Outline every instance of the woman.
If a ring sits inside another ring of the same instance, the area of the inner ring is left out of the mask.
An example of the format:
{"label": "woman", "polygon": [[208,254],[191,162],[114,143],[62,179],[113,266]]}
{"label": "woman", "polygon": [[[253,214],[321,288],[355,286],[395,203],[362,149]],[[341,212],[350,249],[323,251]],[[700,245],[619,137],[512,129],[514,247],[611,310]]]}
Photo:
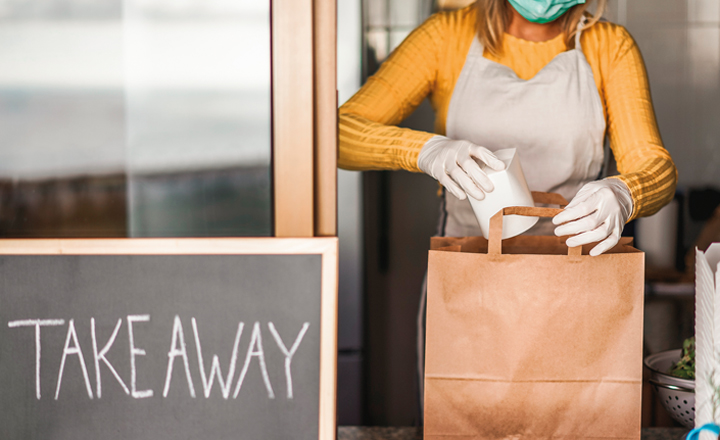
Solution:
{"label": "woman", "polygon": [[[637,45],[622,26],[598,21],[607,0],[598,0],[595,17],[588,15],[585,0],[480,0],[461,10],[436,14],[408,36],[355,96],[340,108],[340,166],[349,170],[402,169],[430,174],[446,188],[440,234],[450,236],[482,235],[465,195],[481,199],[494,188],[473,157],[498,170],[504,166],[490,152],[505,148],[517,148],[529,187],[535,191],[558,192],[572,203],[550,222],[540,222],[530,233],[549,234],[573,235],[566,244],[574,246],[598,242],[589,254],[597,256],[617,244],[626,221],[653,214],[672,199],[678,173],[662,142],[656,125],[645,68]],[[436,113],[435,134],[394,127],[414,110],[428,95]],[[598,181],[604,158],[603,145],[606,132],[621,174]]]}
{"label": "woman", "polygon": [[[465,195],[481,199],[494,188],[473,157],[498,170],[504,166],[491,153],[499,149],[517,148],[529,187],[534,191],[557,192],[572,202],[550,222],[539,222],[529,233],[569,235],[568,247],[598,242],[589,253],[595,257],[617,244],[626,221],[653,214],[673,198],[677,177],[676,167],[664,148],[656,125],[645,68],[637,45],[622,26],[599,21],[607,0],[598,0],[594,17],[586,12],[593,0],[478,0],[475,4],[457,11],[435,14],[408,36],[354,97],[342,106],[339,114],[340,134],[339,165],[349,170],[402,169],[430,174],[445,187],[439,234],[449,236],[476,236],[482,234]],[[428,96],[436,113],[435,134],[395,127]],[[621,175],[599,180],[604,160],[603,144],[606,133]],[[418,321],[418,357],[421,397],[422,393],[424,334],[424,294]]]}

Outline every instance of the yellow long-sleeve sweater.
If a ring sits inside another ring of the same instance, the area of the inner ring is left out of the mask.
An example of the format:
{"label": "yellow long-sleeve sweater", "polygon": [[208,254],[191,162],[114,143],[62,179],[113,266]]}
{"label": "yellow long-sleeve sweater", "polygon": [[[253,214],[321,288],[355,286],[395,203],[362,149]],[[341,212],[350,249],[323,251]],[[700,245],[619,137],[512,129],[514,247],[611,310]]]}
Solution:
{"label": "yellow long-sleeve sweater", "polygon": [[[410,34],[357,93],[339,109],[339,167],[356,170],[385,169],[402,169],[418,172],[417,159],[420,149],[435,134],[444,134],[448,108],[453,90],[476,32],[476,8],[472,5],[463,9],[435,14]],[[617,177],[629,187],[635,208],[630,219],[653,214],[673,198],[677,177],[675,165],[662,143],[653,110],[645,67],[639,49],[629,34],[622,26],[601,21],[581,33],[581,47],[591,67],[602,100],[610,143],[621,174]],[[485,56],[514,70],[520,78],[530,79],[557,55],[567,49],[562,35],[546,42],[531,42],[504,34],[502,55],[495,56],[486,51]],[[436,113],[435,133],[430,133],[395,127],[403,120],[428,96]]]}

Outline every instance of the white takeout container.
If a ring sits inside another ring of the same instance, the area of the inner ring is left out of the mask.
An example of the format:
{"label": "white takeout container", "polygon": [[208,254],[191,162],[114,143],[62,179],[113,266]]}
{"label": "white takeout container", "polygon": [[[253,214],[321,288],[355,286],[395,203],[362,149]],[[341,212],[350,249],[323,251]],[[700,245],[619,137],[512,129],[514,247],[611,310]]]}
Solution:
{"label": "white takeout container", "polygon": [[[484,200],[477,200],[468,194],[468,199],[477,219],[483,236],[489,239],[489,228],[490,218],[503,208],[515,206],[535,207],[532,195],[527,183],[515,148],[499,150],[494,152],[495,156],[507,166],[504,171],[495,171],[481,162],[478,163],[494,184],[494,191],[485,194]],[[502,239],[512,238],[528,230],[538,222],[539,218],[514,215],[504,216],[503,223],[503,232]]]}

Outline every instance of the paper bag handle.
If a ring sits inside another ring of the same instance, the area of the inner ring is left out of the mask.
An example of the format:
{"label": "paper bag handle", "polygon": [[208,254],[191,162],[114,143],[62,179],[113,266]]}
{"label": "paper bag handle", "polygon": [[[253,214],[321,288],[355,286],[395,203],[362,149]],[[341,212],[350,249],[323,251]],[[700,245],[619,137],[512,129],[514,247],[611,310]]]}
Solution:
{"label": "paper bag handle", "polygon": [[533,200],[536,204],[548,204],[557,205],[563,208],[568,205],[568,201],[561,195],[557,193],[538,192],[534,191],[530,193],[532,194]]}
{"label": "paper bag handle", "polygon": [[[508,207],[499,211],[490,219],[488,253],[492,255],[498,255],[502,254],[502,244],[503,220],[503,215],[518,215],[536,217],[551,218],[560,213],[563,209],[555,208],[525,207]],[[565,198],[559,194],[549,193],[533,192],[533,198],[536,203],[553,204],[557,204],[563,207],[568,205]],[[582,246],[577,247],[568,247],[568,256],[582,256]]]}

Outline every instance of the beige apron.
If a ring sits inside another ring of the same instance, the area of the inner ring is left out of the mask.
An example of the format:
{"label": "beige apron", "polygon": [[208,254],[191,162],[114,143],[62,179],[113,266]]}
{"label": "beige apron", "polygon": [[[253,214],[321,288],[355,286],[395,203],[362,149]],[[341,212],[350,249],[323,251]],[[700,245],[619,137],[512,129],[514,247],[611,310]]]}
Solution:
{"label": "beige apron", "polygon": [[[522,80],[508,67],[489,60],[483,56],[483,46],[476,37],[473,41],[452,96],[448,112],[446,132],[449,138],[469,141],[493,151],[508,148],[516,148],[530,189],[534,191],[557,192],[570,201],[584,184],[597,179],[603,164],[603,144],[606,125],[601,101],[591,69],[581,49],[579,31],[576,37],[576,48],[559,54],[530,80]],[[467,200],[460,200],[446,192],[445,209],[441,236],[481,236],[479,227]],[[535,226],[529,233],[537,235],[552,235],[552,224],[547,220]]]}
{"label": "beige apron", "polygon": [[[582,51],[578,30],[575,48],[559,54],[530,80],[520,79],[511,68],[484,58],[484,47],[478,39],[474,38],[462,70],[454,89],[449,106],[446,130],[448,138],[469,141],[493,151],[516,147],[529,188],[534,191],[557,192],[570,201],[583,185],[598,178],[602,168],[604,156],[603,145],[606,125],[601,99],[594,80],[593,72]],[[442,211],[437,235],[462,237],[482,235],[468,200],[458,199],[448,192],[443,190]],[[424,329],[426,290],[424,285],[418,321],[418,363],[421,397],[424,371]],[[541,219],[527,234],[552,235],[554,227],[548,219]],[[582,19],[577,29],[585,25]]]}

